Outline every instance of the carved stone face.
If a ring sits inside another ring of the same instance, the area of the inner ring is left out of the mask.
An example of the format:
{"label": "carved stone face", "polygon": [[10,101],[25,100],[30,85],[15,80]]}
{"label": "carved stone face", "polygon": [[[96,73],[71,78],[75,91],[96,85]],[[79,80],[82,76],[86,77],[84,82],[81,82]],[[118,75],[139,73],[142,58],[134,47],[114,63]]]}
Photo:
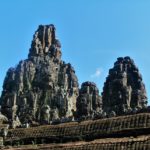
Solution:
{"label": "carved stone face", "polygon": [[50,112],[50,107],[47,105],[46,105],[42,107],[42,112],[46,114],[49,114]]}
{"label": "carved stone face", "polygon": [[86,97],[87,96],[82,96],[81,101],[81,107],[84,107],[82,108],[87,107],[88,103],[88,101]]}
{"label": "carved stone face", "polygon": [[89,101],[85,95],[81,97],[80,104],[80,111],[82,114],[87,115],[88,114],[88,110],[89,102],[87,101]]}

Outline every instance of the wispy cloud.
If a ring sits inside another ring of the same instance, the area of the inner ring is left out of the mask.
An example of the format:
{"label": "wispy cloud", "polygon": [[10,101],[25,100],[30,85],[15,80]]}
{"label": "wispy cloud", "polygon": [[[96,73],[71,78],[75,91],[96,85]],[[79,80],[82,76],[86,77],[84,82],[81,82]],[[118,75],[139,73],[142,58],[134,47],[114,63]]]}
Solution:
{"label": "wispy cloud", "polygon": [[97,78],[101,76],[102,70],[101,68],[97,68],[94,74],[91,75],[91,78]]}

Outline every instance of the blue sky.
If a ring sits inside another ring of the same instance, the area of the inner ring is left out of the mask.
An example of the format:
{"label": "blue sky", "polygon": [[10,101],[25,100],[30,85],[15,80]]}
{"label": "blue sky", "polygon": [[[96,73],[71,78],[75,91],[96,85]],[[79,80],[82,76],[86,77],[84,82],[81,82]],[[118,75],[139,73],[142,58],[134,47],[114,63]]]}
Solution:
{"label": "blue sky", "polygon": [[150,11],[150,1],[146,0],[72,0],[7,0],[1,0],[0,3],[0,92],[2,89],[2,84],[8,68],[11,67],[16,66],[21,59],[26,59],[28,54],[33,35],[39,24],[54,24],[56,27],[56,33],[62,45],[62,52],[63,54],[62,59],[71,63],[74,67],[80,83],[89,80],[94,81],[102,92],[103,85],[109,69],[114,66],[113,64],[119,56],[131,56],[134,60],[143,76],[143,79],[146,85],[148,96],[150,96],[150,74],[149,70],[150,62]]}

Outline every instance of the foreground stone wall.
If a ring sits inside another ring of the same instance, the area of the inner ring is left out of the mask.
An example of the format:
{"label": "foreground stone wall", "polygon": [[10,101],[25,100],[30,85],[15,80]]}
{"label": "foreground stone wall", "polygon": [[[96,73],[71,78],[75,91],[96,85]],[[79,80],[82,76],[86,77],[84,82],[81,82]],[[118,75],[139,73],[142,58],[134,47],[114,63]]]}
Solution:
{"label": "foreground stone wall", "polygon": [[70,123],[66,123],[58,125],[52,125],[42,126],[31,128],[23,129],[25,128],[12,129],[8,131],[8,134],[5,140],[5,142],[10,143],[10,142],[23,141],[27,142],[27,144],[31,143],[31,141],[36,139],[41,143],[40,139],[44,139],[48,142],[46,143],[53,142],[63,142],[76,141],[87,140],[91,141],[98,138],[115,137],[135,136],[143,134],[148,134],[150,130],[150,115],[149,113],[145,113],[143,114],[139,114],[128,116],[117,117],[92,121],[85,121],[80,123],[76,122]]}
{"label": "foreground stone wall", "polygon": [[[71,143],[60,144],[56,144],[38,145],[28,145],[20,146],[12,147],[14,148],[9,147],[9,150],[45,150],[49,149],[52,150],[149,150],[150,148],[150,135],[146,135],[148,136],[129,137],[121,138],[111,138],[95,140],[91,142],[85,142],[83,141]],[[7,149],[6,147],[5,149]]]}
{"label": "foreground stone wall", "polygon": [[92,149],[98,150],[102,150],[100,149],[107,150],[112,149],[119,150],[123,150],[121,149],[128,150],[134,150],[132,149],[141,150],[143,149],[148,150],[150,147],[150,137],[148,136],[146,137],[130,138],[111,139],[99,140],[91,142],[75,143],[66,144],[62,145],[50,146],[51,149],[64,150],[94,150]]}

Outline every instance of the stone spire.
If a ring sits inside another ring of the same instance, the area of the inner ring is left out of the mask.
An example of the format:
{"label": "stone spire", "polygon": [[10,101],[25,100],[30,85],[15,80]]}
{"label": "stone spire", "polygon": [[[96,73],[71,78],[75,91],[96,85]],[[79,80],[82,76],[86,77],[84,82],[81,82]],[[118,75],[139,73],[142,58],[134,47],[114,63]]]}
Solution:
{"label": "stone spire", "polygon": [[53,119],[72,116],[73,110],[76,111],[76,99],[78,95],[78,80],[75,74],[75,71],[71,64],[67,64],[61,60],[61,45],[58,39],[56,39],[55,33],[55,29],[54,25],[40,25],[37,31],[35,32],[28,57],[28,59],[19,62],[16,68],[11,68],[9,69],[5,78],[3,86],[3,90],[1,98],[2,102],[2,111],[9,119],[13,119],[17,116],[22,122],[29,122],[36,121],[40,123],[49,123]]}
{"label": "stone spire", "polygon": [[139,70],[136,66],[133,60],[129,57],[125,57],[123,58],[121,57],[117,59],[118,60],[114,63],[114,67],[113,68],[109,70],[109,74],[107,78],[106,77],[106,82],[104,83],[103,94],[102,92],[103,107],[104,111],[106,111],[108,113],[114,112],[118,115],[124,114],[129,112],[131,111],[135,111],[143,108],[147,106],[147,99],[145,87],[144,82],[143,84],[141,73],[140,75]]}
{"label": "stone spire", "polygon": [[29,58],[31,58],[37,56],[41,56],[47,54],[49,54],[54,55],[54,56],[59,58],[60,60],[61,54],[61,49],[60,51],[61,45],[58,39],[56,39],[55,33],[55,29],[54,25],[44,25],[46,26],[40,25],[36,32],[35,33],[33,37],[33,39],[30,50],[29,54]]}

